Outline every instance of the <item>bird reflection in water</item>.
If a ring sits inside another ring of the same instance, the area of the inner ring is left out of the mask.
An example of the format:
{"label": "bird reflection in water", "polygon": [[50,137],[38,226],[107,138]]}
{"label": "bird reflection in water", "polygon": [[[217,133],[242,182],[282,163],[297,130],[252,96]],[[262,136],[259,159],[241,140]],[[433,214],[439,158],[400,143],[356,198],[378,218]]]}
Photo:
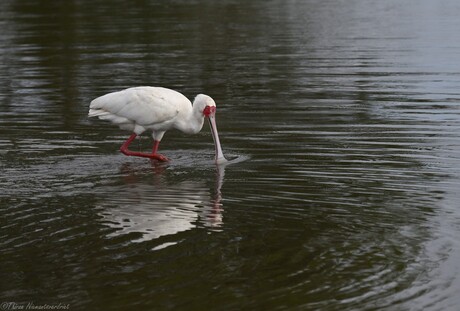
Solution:
{"label": "bird reflection in water", "polygon": [[[108,237],[130,234],[137,234],[132,242],[141,242],[156,239],[163,236],[172,235],[198,227],[205,227],[212,231],[219,231],[223,223],[223,213],[221,188],[223,184],[225,165],[216,165],[214,189],[211,191],[204,180],[186,180],[172,184],[168,182],[168,177],[165,171],[167,167],[152,160],[153,179],[143,180],[138,167],[125,163],[121,168],[124,184],[117,186],[111,186],[107,191],[111,197],[99,204],[103,223],[117,230],[110,233]],[[139,239],[138,233],[143,234]]]}

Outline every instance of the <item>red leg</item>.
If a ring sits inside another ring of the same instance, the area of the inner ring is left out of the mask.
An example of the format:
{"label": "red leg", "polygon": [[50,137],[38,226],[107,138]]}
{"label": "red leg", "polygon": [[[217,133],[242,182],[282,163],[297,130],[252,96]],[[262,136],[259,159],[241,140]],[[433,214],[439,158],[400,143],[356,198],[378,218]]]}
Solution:
{"label": "red leg", "polygon": [[159,146],[160,141],[156,140],[154,140],[154,145],[152,151],[153,154],[157,154],[157,153]]}
{"label": "red leg", "polygon": [[133,133],[123,144],[120,148],[120,151],[124,154],[128,156],[134,156],[145,157],[158,160],[161,161],[168,161],[170,160],[166,157],[162,155],[157,153],[158,148],[159,144],[159,141],[155,141],[153,149],[151,154],[139,152],[134,152],[128,149],[128,148],[131,143],[137,136],[137,134]]}

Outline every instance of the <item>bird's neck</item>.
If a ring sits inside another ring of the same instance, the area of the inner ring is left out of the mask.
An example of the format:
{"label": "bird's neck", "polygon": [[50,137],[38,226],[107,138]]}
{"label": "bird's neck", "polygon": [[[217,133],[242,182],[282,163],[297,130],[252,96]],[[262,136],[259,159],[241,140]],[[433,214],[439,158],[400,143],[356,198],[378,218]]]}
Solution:
{"label": "bird's neck", "polygon": [[178,129],[185,133],[191,134],[195,134],[199,132],[202,128],[204,123],[204,115],[201,113],[196,113],[193,109],[188,116],[188,117],[183,120],[183,122],[179,122],[176,126]]}

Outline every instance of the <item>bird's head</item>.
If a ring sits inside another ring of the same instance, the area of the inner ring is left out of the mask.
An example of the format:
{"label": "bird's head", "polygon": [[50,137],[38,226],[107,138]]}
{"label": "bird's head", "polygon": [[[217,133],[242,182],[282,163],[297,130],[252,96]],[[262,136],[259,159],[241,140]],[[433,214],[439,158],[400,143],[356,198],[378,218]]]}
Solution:
{"label": "bird's head", "polygon": [[200,95],[197,95],[194,102],[194,106],[198,106],[198,111],[201,111],[205,117],[210,117],[215,115],[216,109],[216,105],[213,99],[209,96],[202,94],[198,94]]}

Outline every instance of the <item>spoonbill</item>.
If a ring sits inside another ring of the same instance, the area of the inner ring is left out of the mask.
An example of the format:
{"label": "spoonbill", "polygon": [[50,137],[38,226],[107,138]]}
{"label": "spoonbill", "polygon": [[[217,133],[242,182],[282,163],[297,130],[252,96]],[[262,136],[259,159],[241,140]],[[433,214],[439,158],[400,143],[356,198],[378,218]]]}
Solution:
{"label": "spoonbill", "polygon": [[[192,134],[198,133],[202,129],[205,117],[208,118],[215,146],[215,162],[219,164],[227,161],[224,156],[221,147],[215,119],[216,105],[213,99],[209,95],[199,94],[195,97],[193,104],[182,94],[169,88],[142,86],[129,88],[119,91],[106,94],[91,101],[88,116],[110,121],[124,130],[128,130],[132,132],[131,136],[120,146],[120,151],[127,156],[135,156],[144,157],[161,161],[170,161],[167,157],[158,153],[159,144],[167,130],[175,128],[185,133]],[[153,144],[152,153],[135,152],[127,149],[133,140],[147,130],[152,130]]]}

